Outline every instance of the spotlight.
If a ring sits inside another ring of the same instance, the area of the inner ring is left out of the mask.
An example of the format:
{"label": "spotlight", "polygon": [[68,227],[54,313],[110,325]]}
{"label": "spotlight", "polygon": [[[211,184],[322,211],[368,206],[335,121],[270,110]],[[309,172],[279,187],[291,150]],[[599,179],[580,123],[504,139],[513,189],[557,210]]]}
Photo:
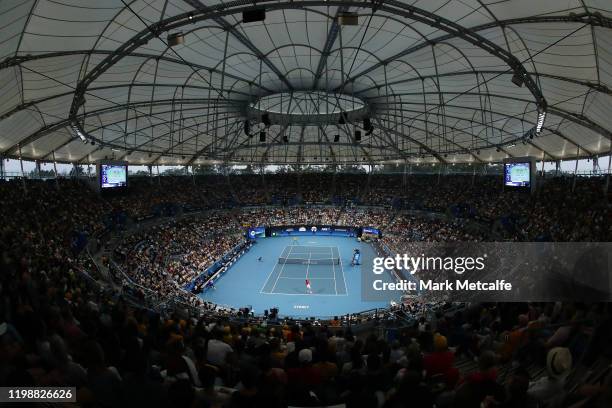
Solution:
{"label": "spotlight", "polygon": [[264,127],[270,127],[271,123],[268,113],[264,113],[265,114],[262,114],[261,119],[262,123],[266,126]]}
{"label": "spotlight", "polygon": [[188,19],[191,20],[193,20],[194,16],[193,13],[189,13],[188,15]]}
{"label": "spotlight", "polygon": [[357,143],[361,141],[361,131],[357,130],[355,130],[354,133],[354,137],[355,143]]}
{"label": "spotlight", "polygon": [[266,141],[266,132],[264,131],[260,131],[259,136],[259,141],[263,143],[267,142]]}
{"label": "spotlight", "polygon": [[92,139],[90,143],[93,147],[95,145],[95,141],[93,140]]}
{"label": "spotlight", "polygon": [[245,23],[257,22],[261,21],[265,21],[266,16],[266,12],[265,8],[259,8],[257,9],[244,11],[242,14],[242,22]]}
{"label": "spotlight", "polygon": [[363,117],[363,127],[366,132],[365,135],[368,136],[373,133],[374,128],[369,117],[365,117],[364,119]]}
{"label": "spotlight", "polygon": [[250,133],[250,124],[248,120],[245,120],[244,123],[244,132],[247,136],[251,137],[252,135]]}
{"label": "spotlight", "polygon": [[346,115],[343,111],[342,113],[341,111],[338,123],[339,124],[343,125],[346,124]]}
{"label": "spotlight", "polygon": [[512,77],[511,81],[518,87],[522,87],[524,83],[524,81],[523,76],[515,71]]}
{"label": "spotlight", "polygon": [[169,47],[173,47],[179,45],[184,44],[184,36],[182,32],[178,32],[170,34],[167,37],[167,42]]}
{"label": "spotlight", "polygon": [[283,137],[283,141],[284,143],[288,143],[289,142],[288,140],[288,136],[284,135]]}
{"label": "spotlight", "polygon": [[71,127],[72,130],[74,134],[80,138],[83,143],[87,143],[87,140],[85,135],[81,132],[79,128],[76,124],[72,124]]}
{"label": "spotlight", "polygon": [[334,139],[333,139],[335,143],[339,142],[340,138],[340,136],[341,135],[337,134],[335,136],[334,134]]}
{"label": "spotlight", "polygon": [[545,111],[541,111],[538,115],[538,119],[536,127],[536,134],[540,134],[542,130],[545,120],[546,116],[546,112]]}
{"label": "spotlight", "polygon": [[338,14],[338,22],[340,25],[347,26],[357,26],[358,24],[358,14],[354,12],[343,12]]}

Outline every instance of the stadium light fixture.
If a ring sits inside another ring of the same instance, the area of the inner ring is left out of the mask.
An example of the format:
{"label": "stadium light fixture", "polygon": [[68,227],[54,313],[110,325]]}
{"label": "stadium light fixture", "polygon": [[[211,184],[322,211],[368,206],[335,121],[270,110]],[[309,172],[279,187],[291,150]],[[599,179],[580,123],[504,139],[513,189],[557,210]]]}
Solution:
{"label": "stadium light fixture", "polygon": [[172,33],[167,36],[167,42],[169,47],[173,47],[175,46],[184,44],[184,36],[182,32],[175,32],[177,33]]}
{"label": "stadium light fixture", "polygon": [[266,17],[266,9],[264,8],[258,8],[256,9],[243,11],[242,16],[242,21],[243,23],[247,23],[265,21]]}
{"label": "stadium light fixture", "polygon": [[261,120],[262,122],[266,128],[270,127],[271,125],[270,117],[268,113],[264,113],[263,115],[262,113]]}
{"label": "stadium light fixture", "polygon": [[516,72],[515,72],[512,77],[511,80],[517,87],[522,87],[524,83],[524,80],[522,75]]}
{"label": "stadium light fixture", "polygon": [[87,143],[87,139],[85,135],[81,132],[80,128],[75,124],[73,124],[72,123],[71,128],[74,134],[80,138],[83,143]]}
{"label": "stadium light fixture", "polygon": [[366,132],[365,133],[366,136],[372,135],[374,128],[369,117],[364,117],[363,120],[363,127]]}
{"label": "stadium light fixture", "polygon": [[339,13],[338,18],[338,23],[343,26],[357,26],[359,22],[358,15],[358,14],[354,12],[350,12],[346,11],[347,12],[343,12]]}
{"label": "stadium light fixture", "polygon": [[544,125],[545,120],[546,116],[546,111],[543,110],[538,113],[538,119],[536,127],[536,134],[540,134]]}

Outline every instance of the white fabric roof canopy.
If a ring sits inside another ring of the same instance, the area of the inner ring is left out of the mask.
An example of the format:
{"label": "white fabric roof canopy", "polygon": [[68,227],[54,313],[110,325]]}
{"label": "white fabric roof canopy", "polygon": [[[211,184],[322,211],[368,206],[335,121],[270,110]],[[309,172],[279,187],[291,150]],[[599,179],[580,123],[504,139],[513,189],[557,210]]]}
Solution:
{"label": "white fabric roof canopy", "polygon": [[[485,162],[530,155],[546,160],[607,155],[612,149],[612,2],[604,0],[506,0],[433,0],[372,2],[294,1],[123,0],[8,0],[0,3],[0,155],[84,163],[111,156],[138,164],[197,164],[212,160],[272,163],[341,162],[398,160],[457,162]],[[355,96],[368,106],[374,131],[355,144],[351,135],[362,123],[273,124],[266,130],[266,143],[260,143],[257,133],[264,125],[252,123],[252,138],[243,131],[247,106],[262,96],[297,91],[324,91]],[[510,56],[524,69],[534,86],[517,87],[511,80],[515,71],[503,57]],[[242,23],[242,10],[266,7],[264,22]],[[359,13],[358,26],[338,26],[336,14],[347,11]],[[534,138],[524,137],[535,125],[543,106],[547,113],[543,131]],[[184,44],[168,47],[168,34],[183,32]],[[92,143],[83,143],[69,124],[77,123]]]}

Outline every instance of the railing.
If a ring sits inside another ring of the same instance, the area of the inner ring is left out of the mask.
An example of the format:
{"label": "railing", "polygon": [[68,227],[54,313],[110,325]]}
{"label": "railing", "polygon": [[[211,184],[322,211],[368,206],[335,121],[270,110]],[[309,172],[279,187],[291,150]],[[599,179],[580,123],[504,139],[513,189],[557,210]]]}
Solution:
{"label": "railing", "polygon": [[212,272],[210,276],[202,282],[202,288],[206,289],[208,283],[215,280],[225,271],[224,268],[227,264],[233,264],[252,244],[246,241],[242,241],[226,253],[224,255],[203,271],[189,283],[183,286],[185,290],[189,291],[193,290],[198,283],[205,277]]}

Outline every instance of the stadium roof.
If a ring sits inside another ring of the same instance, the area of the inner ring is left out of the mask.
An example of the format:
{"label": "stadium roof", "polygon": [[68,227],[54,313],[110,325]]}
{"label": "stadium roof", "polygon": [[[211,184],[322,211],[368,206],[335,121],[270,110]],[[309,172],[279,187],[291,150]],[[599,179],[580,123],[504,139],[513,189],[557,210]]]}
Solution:
{"label": "stadium roof", "polygon": [[[211,160],[270,163],[327,163],[396,161],[483,162],[528,155],[548,160],[609,154],[612,146],[612,3],[608,0],[521,0],[319,1],[95,0],[18,0],[0,2],[0,155],[77,163],[112,157],[136,164],[200,164]],[[242,16],[259,20],[265,8],[265,20],[245,23]],[[546,116],[538,134],[538,116]],[[355,141],[355,130],[361,131],[361,141]],[[265,132],[265,143],[260,142],[260,132]]]}

